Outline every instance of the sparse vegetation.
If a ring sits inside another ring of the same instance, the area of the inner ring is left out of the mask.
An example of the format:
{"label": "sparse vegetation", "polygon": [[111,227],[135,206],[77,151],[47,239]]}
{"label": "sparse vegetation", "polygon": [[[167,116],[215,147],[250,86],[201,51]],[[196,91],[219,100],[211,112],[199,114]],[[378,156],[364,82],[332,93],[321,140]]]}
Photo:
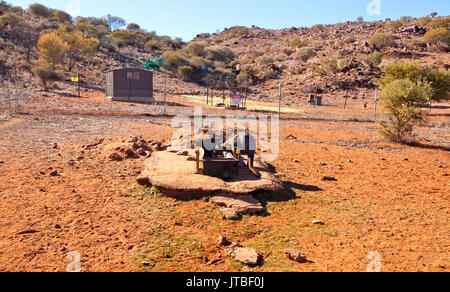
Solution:
{"label": "sparse vegetation", "polygon": [[435,45],[443,45],[450,46],[450,31],[447,29],[442,27],[438,27],[440,28],[433,29],[427,32],[424,37],[425,42]]}
{"label": "sparse vegetation", "polygon": [[290,44],[291,46],[292,47],[297,48],[301,48],[309,45],[310,42],[309,39],[301,38],[297,37],[292,40]]}

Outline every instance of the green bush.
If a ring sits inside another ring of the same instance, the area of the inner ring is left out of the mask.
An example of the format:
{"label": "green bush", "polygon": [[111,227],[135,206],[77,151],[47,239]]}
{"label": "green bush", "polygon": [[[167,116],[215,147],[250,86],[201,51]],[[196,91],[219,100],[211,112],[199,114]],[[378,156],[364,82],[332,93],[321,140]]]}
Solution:
{"label": "green bush", "polygon": [[51,16],[52,15],[52,11],[44,5],[36,3],[29,6],[28,11],[32,14],[36,16],[47,18]]}
{"label": "green bush", "polygon": [[190,64],[195,67],[201,69],[211,67],[215,66],[214,65],[212,62],[205,58],[196,56],[194,57],[192,57],[189,61]]}
{"label": "green bush", "polygon": [[131,32],[136,32],[141,30],[141,28],[138,24],[134,23],[131,23],[127,25],[126,29]]}
{"label": "green bush", "polygon": [[300,60],[304,62],[306,62],[313,57],[315,57],[317,54],[315,50],[309,47],[304,47],[300,49],[299,49],[297,53],[296,52],[296,57]]}
{"label": "green bush", "polygon": [[432,89],[428,82],[416,82],[406,79],[398,79],[383,86],[380,96],[381,104],[384,110],[384,119],[381,123],[382,128],[379,132],[387,138],[393,141],[403,143],[412,141],[414,127],[419,123],[424,121],[424,114],[419,108],[420,105],[426,103],[428,98],[432,93]]}
{"label": "green bush", "polygon": [[233,61],[236,55],[235,54],[232,50],[226,47],[216,46],[211,46],[213,47],[208,47],[206,50],[206,57],[211,60],[213,61],[217,61],[227,63]]}
{"label": "green bush", "polygon": [[194,78],[195,70],[190,66],[181,66],[179,67],[178,68],[178,72],[182,78],[186,81],[192,81]]}
{"label": "green bush", "polygon": [[189,64],[187,60],[178,53],[177,52],[169,51],[170,52],[166,52],[165,57],[166,66],[167,66],[169,70],[177,71],[180,66],[188,66]]}
{"label": "green bush", "polygon": [[284,48],[283,51],[284,54],[289,57],[290,56],[295,52],[293,49],[289,48]]}
{"label": "green bush", "polygon": [[45,91],[48,91],[50,86],[55,82],[61,80],[61,76],[56,72],[44,66],[38,66],[33,68],[32,67],[32,72],[39,77],[42,86]]}
{"label": "green bush", "polygon": [[369,40],[369,44],[376,48],[377,49],[382,49],[387,47],[391,47],[395,46],[395,38],[391,35],[387,33],[380,31],[378,31],[378,32],[374,34],[372,38]]}
{"label": "green bush", "polygon": [[377,52],[375,52],[373,53],[368,55],[366,59],[366,60],[368,63],[374,65],[372,66],[377,66],[381,64],[382,60],[382,54]]}
{"label": "green bush", "polygon": [[118,51],[118,47],[116,43],[112,37],[108,35],[101,37],[100,42],[100,46],[106,49],[110,52],[114,52]]}
{"label": "green bush", "polygon": [[401,79],[407,79],[413,82],[429,82],[433,90],[432,94],[429,96],[435,100],[450,100],[450,70],[437,71],[428,66],[423,66],[417,61],[408,62],[404,61],[397,61],[399,62],[392,63],[384,67],[383,70],[385,77],[377,81],[377,84],[381,86],[385,86],[393,81]]}
{"label": "green bush", "polygon": [[392,30],[396,30],[402,27],[403,27],[403,23],[400,21],[393,21],[389,22],[389,28],[394,29]]}
{"label": "green bush", "polygon": [[450,46],[450,31],[445,28],[441,27],[439,28],[433,29],[427,32],[424,37],[425,42],[429,43],[430,44],[444,44],[448,46]]}

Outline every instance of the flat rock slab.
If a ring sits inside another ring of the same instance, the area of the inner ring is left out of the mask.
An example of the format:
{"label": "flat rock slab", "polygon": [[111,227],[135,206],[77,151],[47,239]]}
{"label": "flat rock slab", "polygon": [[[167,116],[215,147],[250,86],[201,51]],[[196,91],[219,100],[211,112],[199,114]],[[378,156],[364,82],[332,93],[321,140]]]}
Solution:
{"label": "flat rock slab", "polygon": [[216,204],[220,207],[220,211],[226,219],[235,220],[239,219],[241,215],[251,214],[255,214],[264,213],[265,209],[260,202],[255,199],[252,195],[228,195],[224,194],[222,195],[217,195],[212,198],[211,201]]}
{"label": "flat rock slab", "polygon": [[247,169],[243,168],[239,170],[239,176],[232,180],[226,182],[220,179],[196,173],[196,161],[188,161],[187,156],[180,156],[175,153],[165,152],[155,152],[147,161],[144,169],[138,179],[138,184],[158,187],[165,195],[180,198],[189,198],[215,194],[229,194],[244,195],[254,193],[260,191],[283,191],[283,186],[281,181],[270,172],[265,164],[256,160],[253,167],[261,173],[261,178],[257,178]]}
{"label": "flat rock slab", "polygon": [[249,266],[256,266],[261,263],[262,259],[263,259],[262,256],[257,253],[255,249],[249,248],[234,248],[236,249],[231,249],[228,254],[237,261]]}

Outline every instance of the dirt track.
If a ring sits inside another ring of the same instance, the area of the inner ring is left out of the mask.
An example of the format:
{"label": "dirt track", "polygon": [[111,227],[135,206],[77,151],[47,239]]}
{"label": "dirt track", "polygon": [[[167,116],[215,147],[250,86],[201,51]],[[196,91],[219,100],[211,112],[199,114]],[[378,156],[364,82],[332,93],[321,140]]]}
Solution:
{"label": "dirt track", "polygon": [[[365,271],[368,263],[367,254],[373,251],[381,253],[382,271],[447,271],[449,266],[449,205],[450,181],[449,128],[420,128],[421,144],[414,148],[385,142],[375,136],[376,124],[347,119],[341,109],[331,109],[347,121],[293,118],[281,121],[281,156],[274,164],[278,175],[295,194],[285,197],[262,196],[270,215],[266,217],[245,217],[239,222],[222,221],[216,209],[205,200],[184,202],[149,195],[147,191],[137,187],[135,180],[144,162],[142,158],[113,163],[102,154],[105,145],[137,136],[156,141],[168,139],[174,130],[167,126],[170,120],[154,116],[142,116],[151,108],[104,102],[102,98],[94,94],[81,102],[66,98],[60,102],[66,108],[41,107],[0,124],[0,271],[66,271],[68,251],[77,251],[81,255],[83,271],[130,271],[141,270],[164,271],[239,271],[249,269],[233,262],[217,244],[218,235],[224,234],[246,246],[254,247],[265,256],[265,264],[253,271]],[[283,254],[286,248],[298,248],[306,252],[311,263],[301,265],[288,261]],[[433,123],[449,122],[447,108],[436,110]],[[104,143],[87,149],[81,148],[104,138]],[[322,220],[325,226],[311,225],[312,220]],[[323,176],[335,177],[337,182],[323,181]],[[52,170],[58,170],[58,176],[49,176]]]}

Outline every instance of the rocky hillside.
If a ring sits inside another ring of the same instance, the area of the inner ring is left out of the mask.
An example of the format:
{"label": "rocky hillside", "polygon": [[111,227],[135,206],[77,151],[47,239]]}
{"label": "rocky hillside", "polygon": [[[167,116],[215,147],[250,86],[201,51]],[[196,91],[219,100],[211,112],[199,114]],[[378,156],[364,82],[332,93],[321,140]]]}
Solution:
{"label": "rocky hillside", "polygon": [[[72,72],[68,72],[66,66],[62,63],[58,69],[66,81],[55,84],[52,92],[57,93],[70,86],[70,76],[80,73],[85,86],[103,89],[103,71],[127,65],[142,67],[148,59],[165,56],[167,65],[161,70],[169,75],[169,92],[173,94],[197,94],[202,91],[206,83],[220,85],[225,81],[229,84],[248,86],[251,98],[270,102],[277,99],[279,84],[283,84],[284,104],[306,103],[306,93],[317,90],[322,93],[327,101],[341,100],[346,96],[353,99],[369,100],[373,98],[374,80],[382,75],[382,65],[398,60],[418,60],[437,69],[449,69],[450,60],[449,47],[449,17],[427,17],[416,19],[405,17],[398,21],[360,22],[349,22],[326,26],[318,25],[308,28],[295,28],[272,30],[259,28],[234,27],[213,35],[199,34],[192,42],[185,44],[180,40],[158,35],[140,28],[137,24],[126,24],[124,20],[110,16],[103,18],[78,18],[74,20],[63,12],[49,9],[47,14],[37,13],[30,9],[26,11],[2,2],[0,6],[0,74],[12,77],[17,70],[19,81],[22,77],[32,88],[39,89],[38,78],[31,73],[31,68],[38,64],[37,44],[39,37],[49,31],[65,27],[71,30],[76,30],[98,40],[98,52],[93,56],[80,56]],[[157,91],[161,89],[160,75],[155,83]]]}

